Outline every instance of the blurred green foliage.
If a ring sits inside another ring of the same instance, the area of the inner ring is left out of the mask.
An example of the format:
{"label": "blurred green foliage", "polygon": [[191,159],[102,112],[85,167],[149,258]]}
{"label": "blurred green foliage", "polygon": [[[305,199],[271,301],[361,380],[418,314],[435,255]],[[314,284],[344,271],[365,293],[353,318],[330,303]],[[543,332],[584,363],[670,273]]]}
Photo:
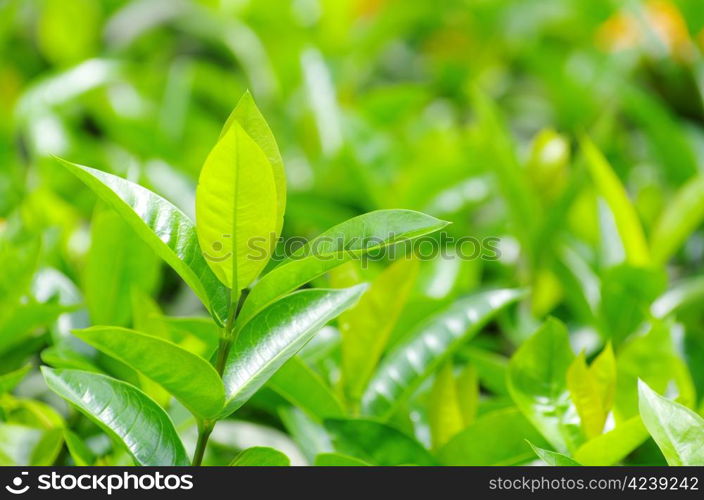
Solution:
{"label": "blurred green foliage", "polygon": [[[129,457],[88,421],[50,397],[36,364],[104,371],[136,385],[167,407],[169,396],[119,361],[95,352],[69,332],[92,325],[136,326],[150,299],[155,312],[190,318],[161,325],[201,347],[212,334],[197,300],[136,236],[51,157],[57,155],[146,185],[193,217],[195,185],[202,164],[239,97],[249,88],[276,136],[286,167],[288,195],[284,235],[311,237],[354,215],[381,208],[411,208],[454,223],[445,230],[454,237],[498,238],[499,260],[436,258],[398,276],[378,263],[350,278],[339,270],[317,281],[324,284],[372,280],[372,295],[342,317],[337,328],[327,327],[290,365],[233,418],[218,425],[206,463],[229,463],[241,449],[273,442],[296,463],[463,464],[525,463],[537,459],[525,438],[545,460],[591,464],[662,464],[689,460],[658,451],[639,420],[638,379],[690,409],[686,417],[697,425],[704,397],[704,232],[704,11],[699,0],[418,0],[0,0],[0,427],[0,463],[129,463]],[[487,326],[428,362],[428,374],[407,385],[384,424],[359,417],[364,390],[380,362],[380,379],[398,354],[435,323],[441,324],[467,294],[501,286],[527,291],[519,305],[501,311]],[[602,350],[614,348],[614,395],[587,429],[580,399],[598,393],[587,377]],[[174,404],[168,411],[189,446],[194,423]],[[535,345],[559,347],[560,373],[541,373],[546,353]],[[323,399],[291,403],[296,391],[282,382],[295,378]],[[651,427],[665,403],[646,393],[654,405],[644,424],[662,447],[662,432]],[[553,406],[548,420],[535,407],[544,396]],[[277,463],[282,457],[263,450],[263,460]],[[260,454],[253,452],[237,460],[248,463]],[[501,443],[481,441],[505,434]]]}

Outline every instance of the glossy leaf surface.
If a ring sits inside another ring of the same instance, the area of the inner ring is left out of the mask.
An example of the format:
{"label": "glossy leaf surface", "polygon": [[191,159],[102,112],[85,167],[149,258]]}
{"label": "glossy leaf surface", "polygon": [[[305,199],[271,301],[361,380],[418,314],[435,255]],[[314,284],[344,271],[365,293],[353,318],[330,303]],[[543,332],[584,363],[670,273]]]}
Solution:
{"label": "glossy leaf surface", "polygon": [[139,465],[157,466],[189,465],[189,459],[170,418],[157,404],[132,385],[101,375],[73,370],[55,370],[43,368],[42,372],[48,386],[59,395],[71,403],[108,433],[121,441]]}

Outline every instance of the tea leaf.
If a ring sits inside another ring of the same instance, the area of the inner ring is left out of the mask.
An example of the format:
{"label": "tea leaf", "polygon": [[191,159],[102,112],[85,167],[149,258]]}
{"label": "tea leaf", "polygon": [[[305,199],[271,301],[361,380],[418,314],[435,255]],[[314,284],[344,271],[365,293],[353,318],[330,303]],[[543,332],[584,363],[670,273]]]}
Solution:
{"label": "tea leaf", "polygon": [[658,263],[664,263],[676,252],[691,234],[704,220],[704,175],[698,175],[690,180],[683,186],[679,190],[668,204],[658,220],[651,236],[653,259]]}
{"label": "tea leaf", "polygon": [[274,136],[269,126],[257,106],[250,92],[246,91],[240,99],[224,126],[220,138],[224,136],[233,123],[237,122],[262,150],[265,154],[271,166],[276,187],[277,205],[276,234],[280,234],[283,223],[283,218],[286,206],[286,177],[283,162]]}
{"label": "tea leaf", "polygon": [[216,371],[208,362],[168,341],[133,330],[114,327],[93,327],[87,329],[73,332],[77,337],[104,353],[126,364],[149,378],[171,393],[194,414],[203,418],[213,418],[221,412],[224,404],[224,390],[223,385]]}
{"label": "tea leaf", "polygon": [[580,417],[581,423],[587,438],[592,438],[601,434],[607,417],[607,411],[604,407],[604,403],[601,396],[601,392],[594,376],[588,368],[585,360],[584,353],[580,353],[574,360],[567,370],[567,386],[572,400]]}
{"label": "tea leaf", "polygon": [[574,459],[586,466],[608,466],[616,464],[624,459],[647,439],[648,434],[639,416],[635,416],[609,431],[586,442],[577,449],[574,454]]}
{"label": "tea leaf", "polygon": [[459,403],[459,398],[451,361],[447,362],[438,372],[429,396],[428,411],[428,421],[430,428],[433,448],[439,448],[465,427],[462,412]]}
{"label": "tea leaf", "polygon": [[597,189],[608,205],[614,217],[617,229],[622,241],[626,255],[626,261],[633,266],[647,266],[650,262],[649,251],[639,218],[621,182],[604,156],[588,138],[584,137],[581,144],[582,149],[587,161],[587,165]]}
{"label": "tea leaf", "polygon": [[484,466],[496,466],[517,465],[528,461],[535,456],[526,440],[536,444],[541,447],[550,446],[521,413],[515,407],[491,412],[481,416],[474,423],[458,434],[437,452],[437,456],[443,465]]}
{"label": "tea leaf", "polygon": [[332,437],[335,448],[340,452],[360,459],[373,465],[387,466],[398,465],[437,465],[435,460],[416,440],[389,426],[375,421],[359,419],[355,420],[347,420],[337,419],[325,421],[325,426]]}
{"label": "tea leaf", "polygon": [[336,290],[312,289],[293,293],[276,302],[258,315],[240,332],[227,360],[223,375],[226,392],[226,404],[224,414],[230,414],[241,406],[289,359],[294,355],[329,321],[354,304],[365,290],[367,285],[359,285],[348,289]]}
{"label": "tea leaf", "polygon": [[639,381],[638,389],[639,393],[640,414],[644,424],[662,452],[670,466],[687,466],[704,465],[704,419],[691,410],[656,393],[643,381]]}
{"label": "tea leaf", "polygon": [[232,122],[211,151],[202,168],[196,193],[196,228],[199,242],[207,263],[221,282],[237,293],[248,286],[259,274],[268,261],[277,237],[277,192],[272,166],[262,150],[237,122]]}
{"label": "tea leaf", "polygon": [[342,466],[346,467],[353,466],[369,466],[370,464],[356,458],[339,453],[321,453],[316,456],[314,462],[314,466]]}
{"label": "tea leaf", "polygon": [[28,364],[19,369],[0,375],[0,395],[12,391],[24,378],[28,373],[31,370],[32,366]]}
{"label": "tea leaf", "polygon": [[62,165],[90,188],[102,200],[114,209],[151,248],[160,257],[188,284],[218,322],[225,323],[229,299],[226,288],[221,285],[206,263],[199,246],[194,225],[184,213],[160,196],[139,185],[105,172],[56,158]]}
{"label": "tea leaf", "polygon": [[544,462],[548,465],[555,466],[580,466],[581,464],[570,458],[562,454],[552,451],[543,449],[536,446],[529,442],[530,446],[538,457]]}
{"label": "tea leaf", "polygon": [[342,337],[341,351],[342,359],[342,380],[346,395],[353,402],[358,402],[388,343],[391,333],[404,306],[417,275],[419,265],[417,261],[402,259],[392,264],[373,280],[369,289],[362,297],[357,305],[343,313],[338,320]]}
{"label": "tea leaf", "polygon": [[295,406],[305,411],[312,417],[320,421],[326,418],[333,418],[345,416],[340,401],[320,377],[312,370],[298,357],[294,356],[282,366],[272,377],[269,382],[269,386]]}
{"label": "tea leaf", "polygon": [[416,389],[429,376],[465,342],[474,335],[501,310],[521,298],[522,292],[515,290],[503,289],[484,292],[458,300],[450,306],[425,322],[409,335],[407,340],[396,347],[386,357],[373,377],[363,398],[362,405],[364,413],[387,419]]}
{"label": "tea leaf", "polygon": [[186,452],[168,415],[153,401],[133,386],[106,376],[74,370],[54,370],[44,367],[42,372],[49,388],[71,403],[106,432],[123,443],[137,464],[147,466],[163,466],[188,465],[189,461]]}
{"label": "tea leaf", "polygon": [[93,324],[109,324],[126,327],[132,318],[131,293],[133,289],[151,292],[156,286],[160,271],[158,259],[149,248],[121,218],[114,210],[99,210],[93,218],[91,228],[91,247],[87,257],[84,278],[85,301]]}
{"label": "tea leaf", "polygon": [[256,314],[279,297],[294,290],[330,270],[342,264],[369,252],[392,244],[411,240],[439,230],[448,223],[422,213],[408,210],[378,210],[348,220],[327,230],[296,251],[283,262],[261,278],[253,287],[243,307],[238,320],[238,325],[244,325]]}
{"label": "tea leaf", "polygon": [[567,451],[575,446],[575,424],[566,420],[570,405],[566,376],[567,372],[574,358],[569,342],[567,330],[557,319],[549,318],[529,339],[524,342],[510,360],[508,374],[508,381],[510,393],[516,404],[525,415],[546,438],[554,448],[561,452]]}
{"label": "tea leaf", "polygon": [[230,464],[230,466],[290,466],[290,459],[282,452],[269,447],[253,447],[242,451]]}

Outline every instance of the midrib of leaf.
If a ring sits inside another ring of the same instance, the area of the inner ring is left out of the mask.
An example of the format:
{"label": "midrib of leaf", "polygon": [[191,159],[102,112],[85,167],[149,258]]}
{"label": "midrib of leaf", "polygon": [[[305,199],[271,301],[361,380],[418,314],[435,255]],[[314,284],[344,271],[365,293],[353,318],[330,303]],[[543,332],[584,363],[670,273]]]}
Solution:
{"label": "midrib of leaf", "polygon": [[[234,137],[235,139],[235,178],[234,176],[235,190],[232,202],[233,220],[232,227],[232,283],[234,288],[231,293],[230,309],[237,308],[241,286],[240,288],[238,277],[238,251],[237,228],[238,197],[240,186],[239,178],[240,164],[240,144],[239,130],[235,129]],[[231,314],[234,312],[230,310]]]}

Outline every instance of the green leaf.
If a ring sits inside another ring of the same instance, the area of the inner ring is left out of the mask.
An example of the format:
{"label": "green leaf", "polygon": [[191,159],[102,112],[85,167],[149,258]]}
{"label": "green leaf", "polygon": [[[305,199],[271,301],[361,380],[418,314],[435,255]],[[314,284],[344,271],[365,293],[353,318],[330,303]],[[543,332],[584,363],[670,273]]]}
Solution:
{"label": "green leaf", "polygon": [[592,438],[601,434],[605,423],[608,411],[604,407],[599,387],[594,376],[590,371],[586,363],[583,351],[574,360],[567,370],[567,387],[573,402],[579,415],[583,429],[587,438]]}
{"label": "green leaf", "polygon": [[698,175],[690,180],[683,186],[679,190],[668,204],[655,225],[651,238],[653,258],[656,263],[660,264],[664,263],[676,252],[692,233],[704,220],[704,175]]}
{"label": "green leaf", "polygon": [[354,466],[368,466],[371,465],[359,459],[339,453],[321,453],[316,456],[314,462],[313,466],[341,466],[345,467]]}
{"label": "green leaf", "polygon": [[205,419],[214,418],[222,411],[224,403],[224,388],[219,376],[210,363],[168,341],[133,330],[115,327],[92,327],[87,329],[73,332],[77,337],[104,353],[122,362],[156,382],[173,395],[194,414]]}
{"label": "green leaf", "polygon": [[47,327],[53,324],[63,313],[72,311],[74,307],[61,305],[56,303],[38,303],[32,300],[24,304],[18,304],[8,309],[8,315],[0,318],[0,354],[29,342],[30,338],[38,333],[43,333]]}
{"label": "green leaf", "polygon": [[182,338],[188,336],[192,336],[199,340],[203,344],[202,353],[202,357],[208,359],[213,352],[217,349],[221,330],[216,323],[209,318],[205,317],[173,317],[163,316],[161,319],[168,327],[172,336],[176,338]]}
{"label": "green leaf", "polygon": [[643,423],[655,441],[670,466],[699,466],[704,465],[704,419],[691,410],[659,395],[650,388],[646,383],[639,381],[639,399],[640,413]]}
{"label": "green leaf", "polygon": [[344,416],[342,405],[337,397],[324,382],[321,377],[317,374],[302,360],[298,357],[294,356],[282,366],[270,379],[269,386],[293,405],[305,411],[316,420],[321,421],[326,418],[335,418]]}
{"label": "green leaf", "polygon": [[62,448],[63,440],[61,429],[53,429],[45,430],[14,424],[0,423],[0,465],[21,466],[44,466],[53,465]]}
{"label": "green leaf", "polygon": [[586,466],[608,466],[616,464],[622,460],[646,440],[648,434],[639,416],[635,416],[607,432],[588,441],[578,448],[574,454],[574,459]]}
{"label": "green leaf", "polygon": [[439,448],[465,427],[462,411],[460,406],[457,387],[451,362],[446,362],[437,374],[429,396],[428,409],[428,422],[430,427],[432,444],[434,449]]}
{"label": "green leaf", "polygon": [[704,276],[695,276],[693,277],[684,279],[676,284],[669,290],[659,297],[651,306],[651,314],[657,318],[663,318],[690,304],[695,304],[704,299]]}
{"label": "green leaf", "polygon": [[255,279],[269,260],[277,236],[277,192],[272,166],[262,150],[237,121],[229,125],[208,156],[201,171],[196,192],[196,228],[199,241],[207,263],[220,281],[237,294]]}
{"label": "green leaf", "polygon": [[71,403],[109,434],[122,442],[138,465],[157,466],[189,465],[188,457],[170,418],[156,403],[133,386],[106,376],[74,370],[54,370],[43,367],[42,372],[49,388]]}
{"label": "green leaf", "polygon": [[28,364],[21,368],[2,375],[0,375],[0,395],[12,391],[22,380],[27,374],[31,370],[32,366]]}
{"label": "green leaf", "polygon": [[276,302],[258,315],[240,331],[235,343],[228,356],[223,375],[226,393],[226,402],[224,414],[230,414],[240,407],[289,359],[294,355],[329,321],[354,304],[365,290],[366,284],[340,290],[327,290],[321,289],[305,290],[293,293]]}
{"label": "green leaf", "polygon": [[54,464],[64,444],[63,429],[51,429],[44,432],[44,433],[32,452],[29,465],[34,466],[50,466]]}
{"label": "green leaf", "polygon": [[372,420],[356,419],[357,420],[334,419],[325,421],[325,426],[332,438],[336,450],[367,462],[373,465],[387,466],[400,465],[436,465],[435,461],[422,445],[412,438],[392,427]]}
{"label": "green leaf", "polygon": [[443,465],[467,465],[496,466],[516,465],[529,461],[534,455],[526,440],[536,444],[541,447],[550,446],[521,413],[515,407],[491,412],[481,416],[471,425],[454,437],[438,451],[437,456]]}
{"label": "green leaf", "polygon": [[606,201],[614,217],[617,229],[622,241],[626,256],[626,262],[634,266],[647,266],[650,262],[650,254],[639,218],[635,209],[631,203],[625,190],[618,177],[606,159],[589,138],[583,137],[581,146],[586,159],[589,171],[599,193]]}
{"label": "green leaf", "polygon": [[366,253],[402,241],[406,241],[426,235],[445,227],[448,223],[422,213],[408,210],[378,210],[348,220],[327,230],[296,251],[287,259],[261,278],[253,287],[238,317],[238,325],[243,326],[255,315],[278,298],[290,292],[332,269]]}
{"label": "green leaf", "polygon": [[474,92],[473,99],[474,107],[478,117],[478,123],[477,127],[480,140],[482,158],[491,164],[491,173],[496,175],[503,199],[508,207],[509,217],[513,230],[528,253],[532,253],[533,233],[541,213],[539,201],[531,187],[530,181],[526,171],[519,163],[514,144],[507,127],[496,105],[486,96],[479,92]]}
{"label": "green leaf", "polygon": [[156,287],[160,270],[159,261],[150,249],[114,210],[97,209],[91,225],[91,246],[87,258],[84,275],[85,301],[93,324],[107,324],[119,326],[128,326],[132,315],[131,291],[135,289],[150,293]]}
{"label": "green leaf", "polygon": [[76,466],[89,466],[93,465],[95,461],[95,457],[92,451],[88,447],[83,439],[70,430],[64,428],[64,439],[70,455]]}
{"label": "green leaf", "polygon": [[469,360],[476,369],[478,377],[484,387],[497,395],[508,395],[508,389],[506,383],[507,375],[508,359],[495,353],[470,346],[462,352],[469,358]]}
{"label": "green leaf", "polygon": [[275,138],[269,126],[257,106],[250,92],[246,91],[227,120],[221,133],[221,139],[235,121],[237,122],[262,150],[266,156],[271,166],[275,182],[277,202],[276,223],[276,234],[280,233],[283,223],[283,218],[286,206],[286,178],[284,166]]}
{"label": "green leaf", "polygon": [[548,465],[553,466],[580,466],[581,464],[570,458],[562,454],[538,447],[529,442],[532,449],[539,458]]}
{"label": "green leaf", "polygon": [[472,364],[467,364],[457,378],[456,382],[458,403],[464,426],[470,425],[475,419],[478,411],[480,396],[480,390],[478,372]]}
{"label": "green leaf", "polygon": [[515,290],[501,289],[481,293],[460,299],[447,308],[423,323],[400,344],[388,354],[373,377],[363,398],[363,413],[387,419],[418,387],[431,374],[463,344],[474,335],[501,310],[521,298],[522,292]]}
{"label": "green leaf", "polygon": [[687,366],[679,356],[668,325],[655,321],[647,332],[631,338],[620,347],[617,357],[617,382],[615,398],[614,413],[617,422],[621,422],[639,414],[638,379],[642,380],[656,391],[663,392],[674,387],[679,391],[679,402],[692,406],[696,399],[694,387]]}
{"label": "green leaf", "polygon": [[260,446],[249,448],[240,452],[230,464],[230,466],[290,466],[290,460],[287,455],[273,448]]}
{"label": "green leaf", "polygon": [[546,438],[556,450],[564,453],[575,446],[575,424],[567,420],[570,404],[566,380],[567,371],[574,358],[569,342],[567,329],[557,320],[550,317],[531,337],[524,342],[510,360],[508,374],[509,391],[516,405],[533,424]]}
{"label": "green leaf", "polygon": [[186,215],[166,200],[145,188],[134,183],[104,172],[57,158],[66,168],[95,192],[97,196],[114,209],[141,238],[189,285],[219,323],[223,324],[227,316],[229,301],[227,289],[223,287],[207,265],[199,246],[194,224]]}
{"label": "green leaf", "polygon": [[667,275],[663,268],[638,268],[623,264],[603,270],[601,277],[601,298],[600,309],[601,329],[610,340],[618,347],[628,336],[637,331],[639,326],[647,319],[646,314],[652,302],[666,289]]}
{"label": "green leaf", "polygon": [[616,361],[611,343],[608,343],[599,355],[595,359],[590,366],[589,370],[595,381],[601,398],[603,409],[607,413],[612,409],[614,402],[616,388],[617,368]]}
{"label": "green leaf", "polygon": [[338,322],[342,338],[341,351],[342,382],[347,396],[354,403],[358,402],[388,343],[392,331],[406,302],[412,286],[418,273],[418,261],[411,259],[401,259],[391,265],[375,278],[369,289],[362,297],[357,305],[340,315]]}

